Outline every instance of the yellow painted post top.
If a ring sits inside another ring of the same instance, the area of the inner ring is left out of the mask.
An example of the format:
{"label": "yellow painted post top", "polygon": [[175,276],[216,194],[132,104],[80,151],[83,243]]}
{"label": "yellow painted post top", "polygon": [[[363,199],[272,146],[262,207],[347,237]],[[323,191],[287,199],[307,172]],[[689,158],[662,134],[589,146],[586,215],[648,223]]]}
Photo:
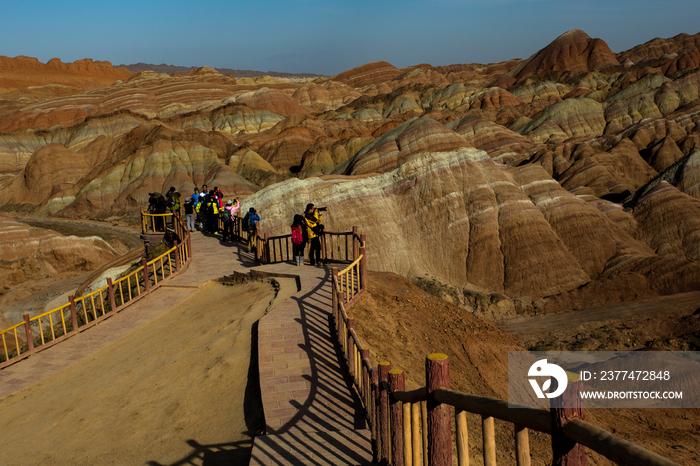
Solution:
{"label": "yellow painted post top", "polygon": [[379,362],[378,364],[379,366],[383,366],[390,365],[390,362],[386,362],[387,361],[383,362]]}
{"label": "yellow painted post top", "polygon": [[403,372],[401,369],[391,369],[389,372],[389,374],[393,374],[394,375],[399,374]]}
{"label": "yellow painted post top", "polygon": [[427,358],[431,360],[441,360],[446,359],[449,357],[445,354],[439,353],[434,353],[427,356]]}

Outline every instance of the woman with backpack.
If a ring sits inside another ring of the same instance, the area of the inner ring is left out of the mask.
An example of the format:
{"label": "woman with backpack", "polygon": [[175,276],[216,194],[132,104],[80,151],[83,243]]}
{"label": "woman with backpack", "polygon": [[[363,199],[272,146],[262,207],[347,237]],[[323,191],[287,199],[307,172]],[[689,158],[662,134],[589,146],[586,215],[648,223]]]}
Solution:
{"label": "woman with backpack", "polygon": [[306,228],[305,227],[304,217],[298,214],[293,217],[293,222],[291,226],[292,236],[293,252],[297,266],[302,266],[303,264],[305,245],[306,247],[305,232]]}

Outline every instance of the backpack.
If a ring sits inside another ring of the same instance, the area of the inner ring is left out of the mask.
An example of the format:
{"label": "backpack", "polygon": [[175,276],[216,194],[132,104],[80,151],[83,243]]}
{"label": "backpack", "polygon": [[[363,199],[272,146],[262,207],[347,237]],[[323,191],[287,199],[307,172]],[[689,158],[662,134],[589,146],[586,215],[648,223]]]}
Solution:
{"label": "backpack", "polygon": [[248,224],[249,231],[255,231],[256,227],[255,226],[255,221],[252,215],[248,218]]}
{"label": "backpack", "polygon": [[249,231],[250,229],[250,220],[251,216],[249,211],[244,217],[243,219],[242,226],[242,231]]}
{"label": "backpack", "polygon": [[296,228],[292,228],[292,235],[291,239],[293,244],[297,244],[298,245],[303,243],[303,235],[301,231],[301,229]]}
{"label": "backpack", "polygon": [[207,203],[207,213],[211,214],[212,216],[215,212],[215,207],[214,202],[215,201],[211,200]]}
{"label": "backpack", "polygon": [[224,208],[221,215],[223,222],[227,223],[231,223],[233,220],[231,213],[232,212],[228,209]]}

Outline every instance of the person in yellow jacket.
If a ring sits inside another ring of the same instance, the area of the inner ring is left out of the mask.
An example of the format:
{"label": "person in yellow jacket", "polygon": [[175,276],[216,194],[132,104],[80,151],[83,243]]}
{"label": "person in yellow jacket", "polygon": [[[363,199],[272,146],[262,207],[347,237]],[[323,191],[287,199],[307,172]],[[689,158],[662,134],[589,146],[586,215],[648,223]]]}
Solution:
{"label": "person in yellow jacket", "polygon": [[306,231],[309,244],[309,255],[310,265],[314,265],[321,266],[321,247],[320,236],[323,232],[322,217],[318,210],[313,203],[309,203],[306,207],[304,214],[304,218],[306,225]]}

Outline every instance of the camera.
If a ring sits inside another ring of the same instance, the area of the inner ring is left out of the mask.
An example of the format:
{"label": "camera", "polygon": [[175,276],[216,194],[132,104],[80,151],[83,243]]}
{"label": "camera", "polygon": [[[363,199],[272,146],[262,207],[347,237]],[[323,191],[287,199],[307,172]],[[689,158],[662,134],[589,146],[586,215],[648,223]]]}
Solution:
{"label": "camera", "polygon": [[322,212],[323,212],[327,211],[327,207],[319,207],[318,209],[317,207],[317,211]]}

